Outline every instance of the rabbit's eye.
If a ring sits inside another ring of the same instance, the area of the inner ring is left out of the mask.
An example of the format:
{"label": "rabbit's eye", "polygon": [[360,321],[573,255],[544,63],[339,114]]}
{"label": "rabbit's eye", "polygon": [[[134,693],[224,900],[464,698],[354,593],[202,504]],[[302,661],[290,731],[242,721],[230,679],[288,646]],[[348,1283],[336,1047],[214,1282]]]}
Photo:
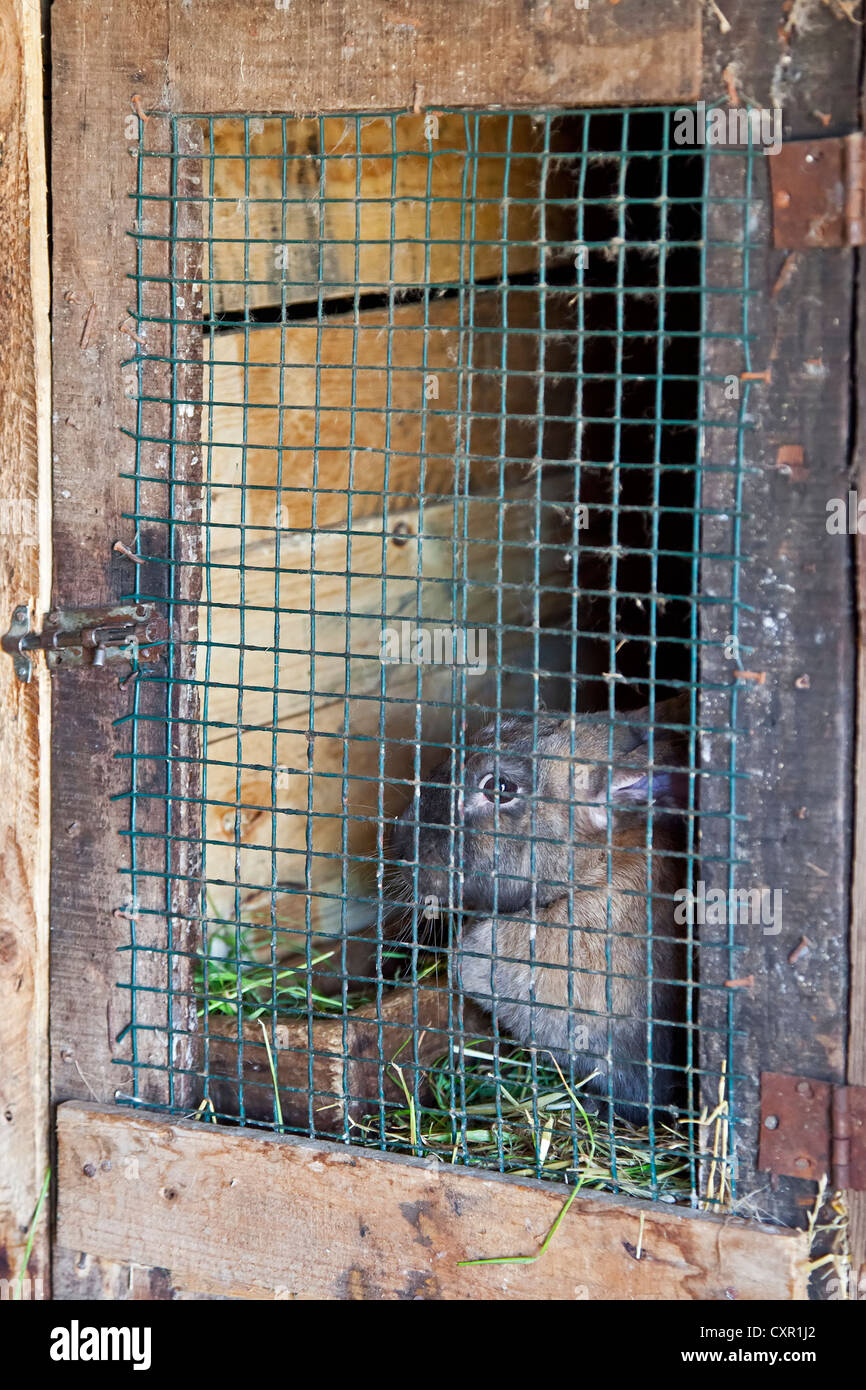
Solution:
{"label": "rabbit's eye", "polygon": [[503,776],[496,779],[493,773],[488,773],[480,780],[479,787],[488,801],[492,802],[499,801],[500,806],[508,805],[516,800],[520,789],[517,783]]}

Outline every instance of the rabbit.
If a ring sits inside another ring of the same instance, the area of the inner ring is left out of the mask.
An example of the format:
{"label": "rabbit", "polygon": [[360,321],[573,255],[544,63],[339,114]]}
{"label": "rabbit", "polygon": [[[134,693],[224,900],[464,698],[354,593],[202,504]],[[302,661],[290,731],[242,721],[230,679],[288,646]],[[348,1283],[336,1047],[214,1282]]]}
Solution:
{"label": "rabbit", "polygon": [[649,1110],[680,1104],[681,1044],[685,1020],[684,951],[674,916],[674,893],[683,886],[687,788],[685,730],[663,726],[682,724],[688,716],[684,699],[657,704],[651,725],[647,709],[610,721],[600,716],[505,718],[484,728],[465,749],[461,769],[456,755],[435,769],[394,825],[390,842],[403,885],[421,906],[430,931],[443,910],[461,915],[454,950],[460,988],[516,1040],[548,1053],[578,1080],[596,1071],[586,1091],[611,1099],[618,1115],[646,1123]]}

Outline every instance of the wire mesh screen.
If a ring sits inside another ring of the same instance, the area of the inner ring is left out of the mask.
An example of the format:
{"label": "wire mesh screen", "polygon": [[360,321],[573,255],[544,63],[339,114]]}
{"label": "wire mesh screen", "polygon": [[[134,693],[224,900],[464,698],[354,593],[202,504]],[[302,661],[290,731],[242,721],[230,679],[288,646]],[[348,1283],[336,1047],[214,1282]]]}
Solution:
{"label": "wire mesh screen", "polygon": [[[133,1079],[128,1099],[222,1120],[673,1200],[722,1199],[729,1188],[736,1050],[730,994],[734,930],[700,920],[701,885],[734,889],[738,577],[748,359],[748,236],[752,156],[740,150],[738,190],[718,201],[709,195],[712,153],[676,142],[672,110],[284,117],[150,116],[139,128],[129,394],[136,397],[135,595],[170,605],[173,637],[166,668],[134,670],[128,726],[131,791],[127,974],[131,1013],[117,1050]],[[709,428],[723,438],[722,463],[710,463],[701,444]],[[701,1188],[701,1157],[711,1152],[714,1191]],[[710,326],[723,300],[727,326]]]}

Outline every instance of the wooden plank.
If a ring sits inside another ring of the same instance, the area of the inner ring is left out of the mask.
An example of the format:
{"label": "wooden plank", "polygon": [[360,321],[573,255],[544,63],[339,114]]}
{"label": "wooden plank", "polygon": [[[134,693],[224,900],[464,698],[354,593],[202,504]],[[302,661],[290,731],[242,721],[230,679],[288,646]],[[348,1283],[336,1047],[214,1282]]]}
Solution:
{"label": "wooden plank", "polygon": [[[135,212],[126,195],[134,190],[134,96],[142,86],[163,83],[167,45],[167,6],[98,6],[66,0],[52,8],[52,116],[54,407],[54,597],[63,605],[105,603],[133,590],[134,565],[111,550],[117,538],[147,554],[164,550],[165,539],[159,527],[135,529],[122,515],[134,511],[134,486],[120,472],[131,472],[135,450],[118,428],[135,429],[134,382],[122,366],[137,346],[125,331],[134,294],[126,277],[136,267],[130,228]],[[129,940],[129,924],[111,914],[130,905],[130,880],[117,870],[128,854],[120,837],[129,829],[129,804],[111,799],[130,787],[129,763],[114,757],[124,742],[113,722],[129,713],[131,688],[119,689],[116,675],[68,671],[53,683],[53,725],[63,732],[52,774],[52,1095],[113,1098],[117,1089],[129,1090],[130,1070],[112,1061],[121,1052],[116,1040],[131,1017],[128,993],[116,987],[127,971],[116,948]],[[141,880],[138,906],[158,914],[161,903],[156,881]],[[147,566],[141,581],[159,593],[163,566]],[[143,712],[151,712],[160,687],[142,683]],[[142,778],[159,790],[159,765],[142,762]],[[155,433],[168,437],[168,422],[154,413]],[[161,869],[157,841],[152,841],[152,868]],[[158,936],[165,941],[165,923],[155,915]],[[151,918],[142,916],[143,941]]]}
{"label": "wooden plank", "polygon": [[[554,619],[569,599],[560,589],[564,522],[547,483],[548,503],[536,517],[533,484],[514,489],[505,508],[475,497],[467,503],[442,503],[399,514],[407,533],[406,545],[383,544],[385,519],[371,517],[353,527],[350,564],[344,534],[291,536],[278,547],[265,541],[245,547],[246,571],[214,570],[209,577],[200,674],[204,681],[204,655],[211,650],[205,694],[206,881],[214,915],[233,920],[238,886],[241,905],[275,876],[284,889],[275,900],[282,930],[305,930],[309,911],[314,931],[340,931],[345,896],[351,923],[376,920],[376,869],[383,823],[405,806],[413,773],[418,724],[423,774],[446,757],[460,696],[460,672],[445,664],[381,663],[383,627],[481,631],[486,636],[499,592],[502,622],[512,625],[498,653],[492,640],[482,669],[467,668],[465,695],[474,723],[483,723],[496,706],[500,666],[506,668],[511,707],[532,708],[534,642],[528,622],[535,561],[534,540],[540,544],[539,574],[550,587],[538,606],[541,620]],[[546,639],[545,660],[564,672],[570,663],[569,639]],[[540,683],[548,707],[567,707],[567,698],[551,676]],[[455,570],[476,587],[458,591],[456,613],[450,579]],[[472,539],[453,545],[455,525]],[[568,496],[574,484],[566,473],[560,495]],[[223,550],[222,563],[237,564],[238,556]],[[384,763],[380,771],[380,730],[384,730]],[[499,532],[507,548],[497,552]]]}
{"label": "wooden plank", "polygon": [[[48,1088],[48,935],[50,708],[48,675],[39,669],[28,686],[17,681],[10,658],[0,656],[0,764],[4,771],[3,809],[0,813],[0,1212],[0,1297],[8,1296],[7,1282],[26,1272],[21,1294],[49,1297],[48,1207],[37,1227],[27,1269],[23,1269],[26,1242],[49,1159]],[[51,562],[50,515],[51,450],[47,209],[42,96],[42,48],[38,12],[24,0],[0,0],[0,238],[3,248],[0,307],[4,341],[0,359],[0,529],[4,562],[0,570],[0,623],[6,631],[16,605],[26,605],[36,623],[49,605]]]}
{"label": "wooden plank", "polygon": [[[554,203],[546,212],[544,249],[539,246],[539,210],[544,196],[568,198],[571,189],[557,162],[544,159],[542,127],[529,116],[486,115],[476,123],[457,112],[434,115],[291,121],[255,117],[247,126],[237,119],[214,121],[211,159],[205,166],[206,190],[213,201],[206,229],[212,313],[234,312],[361,293],[388,292],[397,286],[457,284],[538,270],[569,252],[567,208]],[[469,190],[475,206],[467,219],[463,195]]]}
{"label": "wooden plank", "polygon": [[[213,915],[233,921],[239,885],[240,907],[276,874],[284,888],[274,900],[280,929],[329,932],[376,918],[377,802],[385,819],[403,807],[413,772],[417,701],[424,701],[422,733],[424,767],[441,761],[452,734],[455,676],[450,667],[380,666],[382,628],[403,623],[488,630],[495,619],[515,629],[504,637],[501,664],[511,668],[509,696],[514,707],[532,705],[531,619],[537,543],[543,621],[571,611],[563,560],[573,540],[572,388],[574,310],[568,294],[546,295],[546,370],[564,374],[550,393],[551,420],[544,429],[542,483],[538,486],[537,380],[527,361],[526,334],[539,324],[538,294],[523,290],[474,292],[471,305],[457,298],[330,316],[321,326],[306,322],[217,335],[212,339],[207,420],[209,561],[200,663],[207,740],[206,881]],[[475,712],[496,706],[496,656],[491,646],[487,671],[469,676],[467,690]],[[546,659],[564,670],[570,658],[568,638],[548,639]],[[387,743],[380,798],[379,731],[383,719]],[[550,681],[542,680],[542,698],[555,707]],[[307,871],[308,834],[314,857]]]}
{"label": "wooden plank", "polygon": [[399,511],[399,523],[384,515],[363,518],[349,533],[302,532],[278,541],[246,542],[242,557],[232,549],[211,552],[216,566],[208,575],[207,640],[213,647],[208,675],[208,720],[211,746],[233,738],[231,726],[241,720],[246,730],[307,717],[311,703],[324,706],[350,695],[415,698],[417,669],[408,656],[381,680],[382,628],[399,630],[401,624],[474,628],[492,625],[501,599],[501,624],[528,632],[537,547],[541,621],[549,621],[568,606],[569,592],[562,588],[562,557],[570,542],[567,505],[574,480],[566,472],[548,482],[544,503],[536,507],[534,483],[515,487],[499,504],[495,498],[459,499]]}
{"label": "wooden plank", "polygon": [[[534,1253],[562,1207],[566,1189],[557,1185],[477,1173],[422,1160],[407,1160],[331,1143],[263,1136],[183,1121],[169,1122],[116,1108],[69,1102],[58,1109],[59,1199],[57,1241],[63,1265],[85,1258],[163,1268],[169,1285],[185,1291],[236,1298],[486,1300],[511,1299],[801,1299],[805,1292],[806,1240],[799,1234],[603,1196],[578,1196],[542,1260],[534,1264],[459,1267],[459,1260]],[[639,1241],[644,1257],[633,1258]]]}
{"label": "wooden plank", "polygon": [[[735,666],[765,673],[761,681],[739,682],[739,791],[734,853],[745,862],[735,881],[742,886],[762,885],[783,891],[782,930],[776,934],[740,925],[735,952],[704,950],[702,979],[707,1005],[713,990],[723,997],[719,1013],[702,1009],[702,1021],[718,1022],[727,1008],[728,980],[746,981],[734,988],[738,1190],[746,1210],[767,1212],[788,1225],[802,1224],[815,1185],[794,1178],[772,1183],[756,1169],[759,1077],[763,1070],[793,1071],[829,1081],[844,1080],[847,1023],[849,886],[852,812],[854,625],[850,544],[827,534],[827,500],[848,493],[853,252],[815,250],[793,258],[771,250],[765,159],[757,162],[755,194],[765,201],[750,222],[750,278],[757,295],[750,311],[751,369],[771,375],[750,385],[745,459],[750,467],[743,493],[743,547],[749,559],[741,574],[740,652],[704,649],[703,678],[731,686]],[[744,97],[760,106],[784,105],[785,138],[841,134],[858,123],[861,31],[841,14],[822,9],[806,33],[791,16],[781,29],[772,5],[722,4],[730,28],[707,24],[704,93],[724,91],[726,74]],[[715,885],[713,856],[731,854],[726,825],[705,815],[702,827],[703,877]],[[731,467],[731,431],[709,428],[705,434],[706,461]],[[730,475],[708,475],[703,505],[731,511]],[[737,193],[737,160],[716,159],[711,193]],[[711,371],[739,374],[747,364],[721,341],[710,356]],[[733,305],[721,294],[712,297],[708,327],[717,334],[732,326]],[[709,1072],[705,1100],[714,1105],[721,1053],[705,1034],[703,1060]],[[739,407],[716,388],[705,402],[705,412],[718,420]],[[719,251],[709,265],[718,285],[740,270]],[[731,538],[722,521],[704,532],[704,546],[717,549]],[[720,567],[710,560],[703,566],[702,583],[707,595],[718,591]],[[722,607],[704,635],[731,633],[729,609]],[[706,722],[724,724],[729,705],[705,701]],[[708,742],[705,757],[717,767],[726,755],[722,740]],[[802,450],[802,466],[781,467],[780,449]],[[714,227],[731,241],[733,218],[719,211]],[[702,793],[702,810],[715,808],[707,788]]]}
{"label": "wooden plank", "polygon": [[[474,494],[492,493],[526,477],[539,461],[537,357],[526,348],[543,312],[538,292],[522,286],[508,291],[478,289],[455,297],[353,314],[330,314],[319,327],[314,320],[214,335],[208,351],[204,437],[208,444],[208,524],[213,527],[213,558],[240,542],[230,529],[244,522],[249,534],[304,530],[311,525],[314,485],[317,529],[345,528],[350,500],[353,520],[381,512],[385,493],[389,513],[411,508],[421,491],[432,501],[453,495],[455,486]],[[561,370],[562,381],[545,383],[549,415],[541,443],[547,463],[570,460],[573,454],[574,340],[577,319],[572,295],[547,290],[542,303],[547,340],[543,363],[551,379]],[[454,474],[462,458],[468,459],[468,480]]]}
{"label": "wooden plank", "polygon": [[[191,1098],[185,1076],[193,1057],[196,1016],[192,999],[193,957],[200,939],[202,849],[197,801],[202,795],[200,691],[195,679],[198,667],[199,601],[202,592],[201,537],[194,525],[174,527],[172,541],[171,591],[176,600],[172,606],[174,641],[171,657],[170,746],[172,761],[170,829],[173,839],[168,861],[171,875],[169,940],[174,953],[169,962],[172,999],[168,1005],[172,1072],[176,1074],[174,1104],[185,1108]],[[199,124],[187,121],[177,125],[175,243],[171,257],[175,297],[172,356],[177,358],[171,395],[180,403],[172,407],[170,476],[177,481],[165,515],[201,519],[203,465],[202,454],[203,348],[201,326],[203,308],[202,267],[202,208],[194,195],[200,181],[203,140]]]}
{"label": "wooden plank", "polygon": [[[701,10],[689,0],[661,0],[650,8],[637,5],[592,6],[584,13],[569,5],[526,6],[521,0],[438,0],[419,7],[410,0],[372,6],[364,0],[306,0],[278,10],[268,1],[201,0],[194,8],[174,5],[167,77],[176,109],[192,111],[314,112],[435,108],[439,106],[518,106],[681,101],[697,96],[700,75]],[[232,33],[232,42],[202,46],[202,35]],[[146,105],[165,96],[161,85],[147,92]]]}
{"label": "wooden plank", "polygon": [[[848,1010],[848,1029],[847,1082],[851,1085],[866,1085],[866,531],[859,531],[856,537],[857,636],[855,803]],[[866,1291],[866,1192],[848,1192],[846,1196],[850,1219],[849,1236],[852,1268],[860,1298]],[[857,379],[857,403],[855,450],[856,478],[858,502],[866,496],[866,380],[861,369]],[[857,338],[856,363],[862,364],[866,357],[866,285],[860,278],[857,297]]]}
{"label": "wooden plank", "polygon": [[[364,1124],[377,1138],[380,1132],[380,1103],[387,1123],[396,1108],[406,1106],[406,1086],[419,1106],[432,1103],[427,1073],[458,1039],[489,1033],[489,1019],[470,1001],[458,1001],[432,979],[420,987],[383,988],[380,999],[329,1017],[276,1016],[272,1030],[266,1020],[281,1109],[276,1111],[274,1086],[260,1021],[238,1023],[237,1016],[210,1015],[198,1041],[196,1105],[207,1096],[217,1116],[284,1125],[317,1137],[336,1135],[361,1142]],[[326,966],[312,973],[311,987],[336,998],[346,982],[349,990],[376,993],[376,942],[355,937],[347,943],[345,975],[339,950],[333,953],[331,974],[325,974]],[[399,1055],[399,1074],[391,1065]]]}

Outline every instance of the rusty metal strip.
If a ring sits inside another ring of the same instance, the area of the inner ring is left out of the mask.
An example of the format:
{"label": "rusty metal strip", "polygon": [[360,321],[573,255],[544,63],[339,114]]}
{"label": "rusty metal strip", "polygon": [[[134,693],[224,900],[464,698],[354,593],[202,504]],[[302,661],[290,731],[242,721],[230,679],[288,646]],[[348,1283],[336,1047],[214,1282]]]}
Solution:
{"label": "rusty metal strip", "polygon": [[758,1167],[777,1176],[794,1176],[818,1182],[826,1174],[835,1188],[853,1191],[866,1190],[866,1086],[838,1086],[808,1078],[775,1073],[763,1073],[761,1079],[761,1124]]}
{"label": "rusty metal strip", "polygon": [[775,248],[793,250],[861,246],[866,240],[866,182],[864,178],[863,132],[856,132],[846,136],[787,142],[776,155],[769,156],[773,212],[773,237]]}

